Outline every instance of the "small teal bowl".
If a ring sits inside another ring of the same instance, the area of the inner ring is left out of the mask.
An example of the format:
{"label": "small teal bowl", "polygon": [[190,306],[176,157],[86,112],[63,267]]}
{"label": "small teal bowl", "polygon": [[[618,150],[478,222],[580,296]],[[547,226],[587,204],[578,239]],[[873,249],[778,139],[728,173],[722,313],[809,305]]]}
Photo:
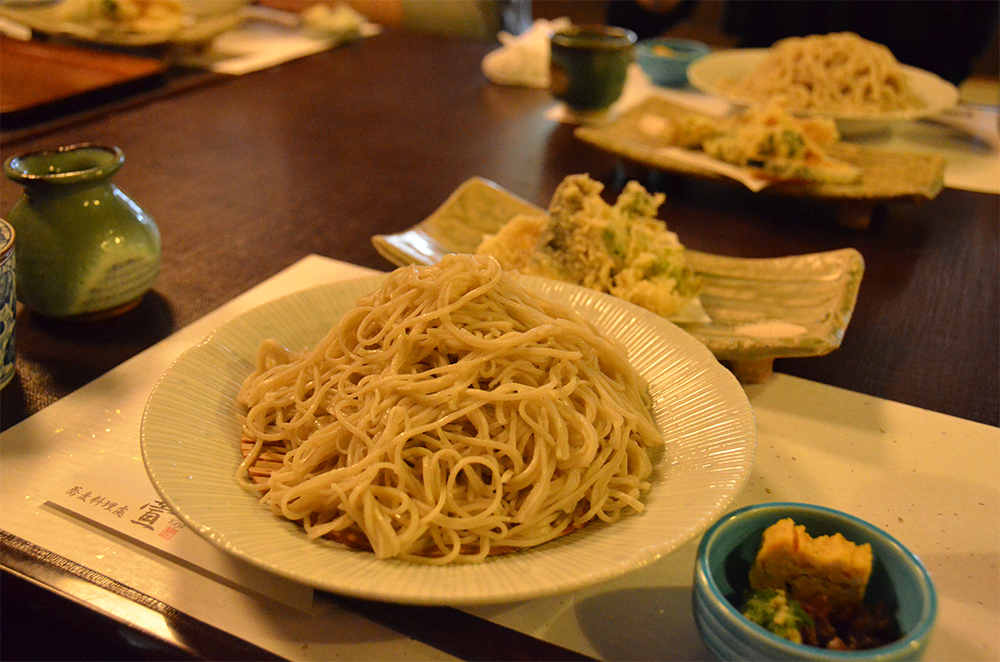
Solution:
{"label": "small teal bowl", "polygon": [[655,38],[639,41],[635,47],[635,59],[654,84],[669,87],[682,87],[687,85],[687,69],[690,64],[712,51],[707,44],[693,40],[666,38]]}
{"label": "small teal bowl", "polygon": [[[898,660],[918,660],[922,658],[934,626],[937,608],[936,594],[928,572],[918,558],[882,530],[851,515],[815,505],[779,502],[749,506],[726,515],[707,530],[699,545],[694,575],[693,607],[695,620],[702,639],[711,652],[721,660],[813,660],[817,661]],[[874,560],[866,600],[882,601],[895,611],[903,636],[900,640],[878,648],[856,651],[834,651],[791,642],[771,633],[742,616],[738,607],[749,584],[748,573],[756,554],[763,531],[772,524],[787,517],[804,526],[811,536],[830,535],[837,532],[856,544],[871,543]]]}

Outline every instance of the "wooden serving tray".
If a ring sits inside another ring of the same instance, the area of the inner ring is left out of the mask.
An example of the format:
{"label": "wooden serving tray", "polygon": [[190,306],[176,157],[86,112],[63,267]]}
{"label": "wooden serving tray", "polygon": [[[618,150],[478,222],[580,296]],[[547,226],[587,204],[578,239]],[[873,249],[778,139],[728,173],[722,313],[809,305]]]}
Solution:
{"label": "wooden serving tray", "polygon": [[165,63],[155,59],[105,51],[87,49],[64,44],[24,41],[0,36],[0,59],[3,63],[0,73],[0,115],[6,118],[59,102],[65,101],[91,93],[150,80],[163,74],[168,67]]}

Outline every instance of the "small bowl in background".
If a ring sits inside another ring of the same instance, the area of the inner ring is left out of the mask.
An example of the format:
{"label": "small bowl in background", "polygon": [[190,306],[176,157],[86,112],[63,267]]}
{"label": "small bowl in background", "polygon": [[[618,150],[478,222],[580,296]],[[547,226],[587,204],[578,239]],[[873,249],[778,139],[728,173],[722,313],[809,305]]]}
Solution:
{"label": "small bowl in background", "polygon": [[654,84],[670,87],[682,87],[687,85],[687,69],[690,64],[711,52],[711,47],[699,41],[671,38],[655,38],[639,41],[635,47],[635,59]]}
{"label": "small bowl in background", "polygon": [[[723,660],[809,660],[824,661],[867,660],[917,660],[922,658],[933,629],[937,607],[936,594],[929,575],[920,560],[884,531],[851,515],[815,505],[779,502],[751,506],[729,513],[707,530],[699,545],[694,575],[694,615],[702,640],[713,654]],[[755,558],[762,534],[767,527],[788,516],[814,537],[839,532],[848,540],[857,544],[871,543],[873,557],[873,567],[865,602],[883,602],[895,612],[903,636],[900,640],[878,648],[855,651],[836,651],[794,643],[770,632],[745,618],[738,609],[744,592],[749,586],[748,572]]]}

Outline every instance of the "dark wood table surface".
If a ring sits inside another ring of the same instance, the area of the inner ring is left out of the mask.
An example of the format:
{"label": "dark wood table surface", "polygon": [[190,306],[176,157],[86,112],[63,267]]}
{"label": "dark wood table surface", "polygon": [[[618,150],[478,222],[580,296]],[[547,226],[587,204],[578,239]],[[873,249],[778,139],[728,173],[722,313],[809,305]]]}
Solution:
{"label": "dark wood table surface", "polygon": [[[156,219],[163,239],[162,271],[154,290],[137,308],[117,318],[90,324],[57,322],[21,310],[17,320],[17,376],[2,392],[0,427],[9,428],[312,252],[384,271],[393,268],[371,245],[370,235],[402,230],[424,219],[464,180],[480,175],[543,207],[564,176],[584,172],[605,183],[610,198],[631,178],[668,194],[660,215],[689,248],[741,257],[772,257],[854,247],[864,256],[866,268],[853,318],[840,348],[825,357],[777,360],[775,371],[995,426],[1000,412],[999,196],[947,189],[931,202],[890,204],[877,210],[867,230],[841,227],[829,203],[752,194],[724,183],[686,180],[632,165],[574,139],[571,128],[544,117],[551,101],[546,91],[491,85],[481,73],[480,61],[494,44],[390,31],[364,41],[239,77],[187,74],[158,89],[2,132],[1,158],[80,141],[119,146],[127,159],[114,181]],[[136,635],[120,636],[123,627],[57,596],[14,572],[3,572],[3,657],[61,654],[31,640],[55,625],[99,634],[95,656],[137,660]],[[463,658],[551,659],[575,655],[454,610],[388,606],[345,600],[347,607]],[[147,640],[148,657],[254,657],[218,632],[213,648],[178,649]],[[0,216],[8,212],[22,190],[7,179],[0,181]],[[12,550],[5,546],[5,570],[11,567]],[[499,642],[500,648],[482,649],[484,640]]]}

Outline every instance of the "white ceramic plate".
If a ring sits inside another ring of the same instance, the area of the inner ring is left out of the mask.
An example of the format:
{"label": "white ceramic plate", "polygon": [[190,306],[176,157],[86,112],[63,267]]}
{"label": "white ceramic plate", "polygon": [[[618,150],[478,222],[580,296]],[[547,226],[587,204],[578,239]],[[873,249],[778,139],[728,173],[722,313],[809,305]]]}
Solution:
{"label": "white ceramic plate", "polygon": [[[908,65],[901,65],[915,93],[924,100],[925,106],[921,108],[891,111],[880,113],[823,113],[840,124],[870,122],[879,124],[890,121],[911,120],[935,115],[956,105],[959,98],[959,92],[955,86],[934,74]],[[728,92],[721,83],[727,80],[738,80],[752,71],[766,56],[768,49],[733,49],[713,53],[701,58],[688,68],[688,77],[692,86],[708,94],[719,97],[738,106],[748,106],[749,102]]]}
{"label": "white ceramic plate", "polygon": [[41,34],[118,47],[149,47],[167,44],[198,44],[206,42],[221,33],[236,27],[244,21],[243,6],[249,4],[251,0],[184,0],[185,14],[182,26],[178,29],[135,31],[124,29],[99,29],[90,24],[63,20],[57,1],[26,3],[22,0],[14,2],[0,0],[0,16],[24,25]]}
{"label": "white ceramic plate", "polygon": [[644,514],[626,517],[611,526],[594,523],[540,547],[491,558],[482,564],[435,567],[384,559],[325,540],[309,541],[299,526],[276,517],[236,483],[235,473],[241,457],[235,395],[243,379],[252,371],[257,345],[271,336],[296,349],[315,344],[359,296],[377,289],[384,275],[308,289],[270,302],[236,317],[179,357],[156,384],[145,409],[141,431],[142,455],[153,485],[169,505],[189,526],[223,549],[262,568],[322,590],[369,599],[425,605],[477,605],[522,600],[580,588],[624,574],[657,559],[704,531],[727,507],[745,483],[751,470],[756,442],[755,422],[749,403],[738,382],[703,345],[665,319],[609,296],[556,281],[525,279],[536,293],[571,306],[626,344],[634,365],[650,384],[655,417],[667,444],[654,458],[655,471]]}

